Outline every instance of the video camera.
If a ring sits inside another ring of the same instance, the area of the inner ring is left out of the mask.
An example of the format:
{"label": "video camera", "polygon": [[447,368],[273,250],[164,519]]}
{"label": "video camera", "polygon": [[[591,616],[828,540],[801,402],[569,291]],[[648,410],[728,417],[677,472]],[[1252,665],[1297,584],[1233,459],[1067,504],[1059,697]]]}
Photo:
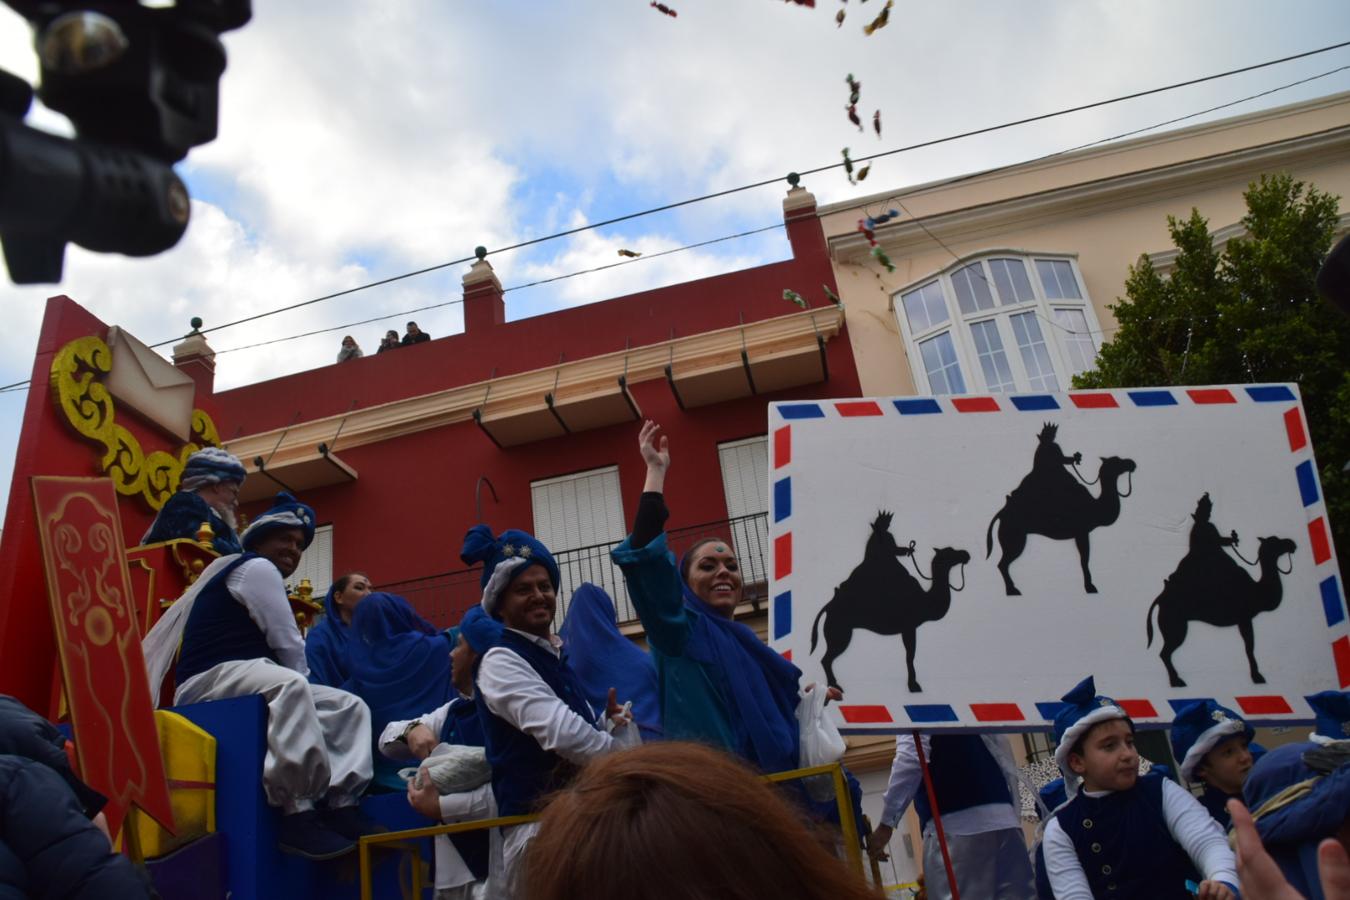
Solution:
{"label": "video camera", "polygon": [[186,228],[191,208],[187,188],[171,168],[193,147],[210,142],[217,135],[218,87],[227,62],[220,34],[244,26],[251,17],[251,0],[181,0],[170,6],[146,7],[136,0],[3,0],[31,23],[42,74],[37,95],[47,107],[65,115],[77,131],[74,140],[49,134],[23,124],[35,91],[22,79],[0,69],[0,240],[11,279],[19,284],[60,282],[66,242],[96,251],[147,257],[176,245]]}

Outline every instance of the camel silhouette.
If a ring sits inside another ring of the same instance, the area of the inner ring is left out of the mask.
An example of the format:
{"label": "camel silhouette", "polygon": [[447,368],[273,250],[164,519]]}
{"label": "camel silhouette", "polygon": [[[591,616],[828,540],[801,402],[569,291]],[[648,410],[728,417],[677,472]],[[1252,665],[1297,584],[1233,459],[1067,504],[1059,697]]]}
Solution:
{"label": "camel silhouette", "polygon": [[1094,529],[1113,524],[1119,516],[1121,494],[1117,486],[1120,475],[1133,473],[1137,467],[1133,460],[1113,456],[1102,458],[1098,474],[1100,493],[1095,498],[1063,468],[1063,463],[1081,461],[1081,453],[1065,458],[1054,442],[1055,426],[1047,424],[1041,432],[1033,470],[1006,499],[1004,506],[991,519],[986,536],[986,559],[992,554],[993,523],[999,522],[998,538],[1002,553],[998,566],[1008,597],[1022,594],[1011,579],[1010,566],[1024,552],[1028,535],[1037,534],[1056,540],[1073,539],[1077,545],[1086,593],[1096,593],[1089,566],[1090,549],[1089,534]]}
{"label": "camel silhouette", "polygon": [[[952,591],[949,580],[951,570],[970,561],[968,551],[948,547],[935,550],[932,562],[932,582],[926,592],[896,557],[912,552],[912,547],[898,547],[889,532],[890,514],[883,513],[872,526],[863,561],[835,591],[833,598],[821,609],[812,624],[810,652],[815,652],[821,618],[828,613],[823,629],[827,648],[821,662],[829,685],[842,688],[833,670],[833,663],[849,646],[854,630],[860,628],[884,635],[901,634],[906,651],[909,691],[921,692],[914,666],[917,630],[922,623],[942,619],[949,611]],[[888,548],[894,569],[884,565]]]}
{"label": "camel silhouette", "polygon": [[[1164,580],[1164,588],[1149,608],[1146,617],[1147,646],[1151,647],[1153,636],[1153,609],[1158,608],[1158,625],[1162,638],[1161,657],[1173,687],[1185,687],[1186,683],[1178,674],[1172,662],[1173,653],[1186,641],[1189,621],[1199,621],[1221,627],[1237,626],[1243,641],[1253,684],[1265,684],[1255,659],[1253,621],[1257,614],[1278,609],[1284,592],[1277,561],[1282,555],[1295,553],[1296,545],[1292,539],[1271,536],[1259,538],[1258,563],[1261,577],[1254,579],[1220,548],[1193,547],[1182,560],[1173,574]],[[1196,528],[1209,524],[1197,519]]]}

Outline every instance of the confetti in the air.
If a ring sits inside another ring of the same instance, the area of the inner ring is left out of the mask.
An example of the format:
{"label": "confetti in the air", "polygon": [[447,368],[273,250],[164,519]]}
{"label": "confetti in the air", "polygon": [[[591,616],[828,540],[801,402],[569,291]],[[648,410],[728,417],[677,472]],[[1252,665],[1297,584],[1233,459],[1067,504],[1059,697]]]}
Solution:
{"label": "confetti in the air", "polygon": [[860,118],[856,109],[856,105],[850,104],[846,109],[847,115],[851,123],[858,127],[859,131],[863,131],[864,129]]}
{"label": "confetti in the air", "polygon": [[893,0],[887,0],[886,4],[874,20],[863,28],[864,34],[869,36],[881,28],[888,24],[890,11],[893,6]]}
{"label": "confetti in the air", "polygon": [[791,302],[804,309],[808,306],[807,302],[801,295],[794,291],[786,288],[783,292],[783,299]]}
{"label": "confetti in the air", "polygon": [[663,14],[673,18],[677,17],[678,13],[670,7],[662,3],[656,2],[654,0],[650,4],[651,7],[656,9]]}
{"label": "confetti in the air", "polygon": [[617,254],[623,257],[636,259],[641,256],[641,252],[634,251],[627,249],[619,249]]}

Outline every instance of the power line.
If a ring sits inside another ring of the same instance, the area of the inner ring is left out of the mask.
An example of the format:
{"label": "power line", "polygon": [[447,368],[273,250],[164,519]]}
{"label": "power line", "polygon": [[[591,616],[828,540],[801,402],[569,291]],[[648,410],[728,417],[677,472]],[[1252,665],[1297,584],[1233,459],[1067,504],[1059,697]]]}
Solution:
{"label": "power line", "polygon": [[[1261,69],[1328,52],[1350,46],[1349,40],[1321,48],[1188,80],[1007,122],[901,147],[856,159],[854,163],[868,161],[1091,109]],[[781,180],[781,175],[776,177],[691,198],[612,218],[520,242],[490,251],[499,254],[646,216],[774,184]],[[202,330],[205,334],[408,278],[471,261],[476,257],[469,256],[449,261],[303,301]],[[802,171],[798,174],[808,175],[843,167],[842,161]],[[149,345],[157,348],[181,339],[177,337]]]}
{"label": "power line", "polygon": [[[1201,77],[1037,115],[889,150],[855,159],[855,164],[1104,106],[1227,77],[1313,56],[1350,46],[1350,40],[1313,50]],[[905,196],[914,196],[1004,169],[1027,164],[1181,121],[1254,99],[1345,70],[1349,65],[1198,112],[1033,159],[936,182]],[[506,246],[490,252],[498,254],[673,209],[773,184],[781,180],[776,177],[604,220]],[[470,261],[476,257],[463,257],[317,297],[201,330],[202,334],[209,333]],[[226,353],[334,331],[463,302],[455,300],[379,317],[219,351]],[[503,291],[521,289],[640,261],[634,259],[511,287]],[[777,228],[783,225],[774,225],[650,255],[642,258],[652,258]],[[840,162],[805,170],[799,174],[808,175],[843,167]],[[24,389],[31,382],[23,381],[0,387],[0,394]],[[938,243],[943,244],[924,224],[905,209],[906,214]],[[169,345],[181,339],[177,337],[151,344],[153,348]],[[898,196],[882,202],[899,202]]]}

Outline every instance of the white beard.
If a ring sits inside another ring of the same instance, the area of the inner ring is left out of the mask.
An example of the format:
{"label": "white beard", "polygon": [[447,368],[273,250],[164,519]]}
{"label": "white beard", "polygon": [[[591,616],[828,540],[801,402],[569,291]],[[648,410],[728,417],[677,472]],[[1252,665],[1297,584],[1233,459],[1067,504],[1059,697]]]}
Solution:
{"label": "white beard", "polygon": [[238,532],[237,516],[235,508],[230,506],[214,506],[213,509],[230,528],[234,532]]}

